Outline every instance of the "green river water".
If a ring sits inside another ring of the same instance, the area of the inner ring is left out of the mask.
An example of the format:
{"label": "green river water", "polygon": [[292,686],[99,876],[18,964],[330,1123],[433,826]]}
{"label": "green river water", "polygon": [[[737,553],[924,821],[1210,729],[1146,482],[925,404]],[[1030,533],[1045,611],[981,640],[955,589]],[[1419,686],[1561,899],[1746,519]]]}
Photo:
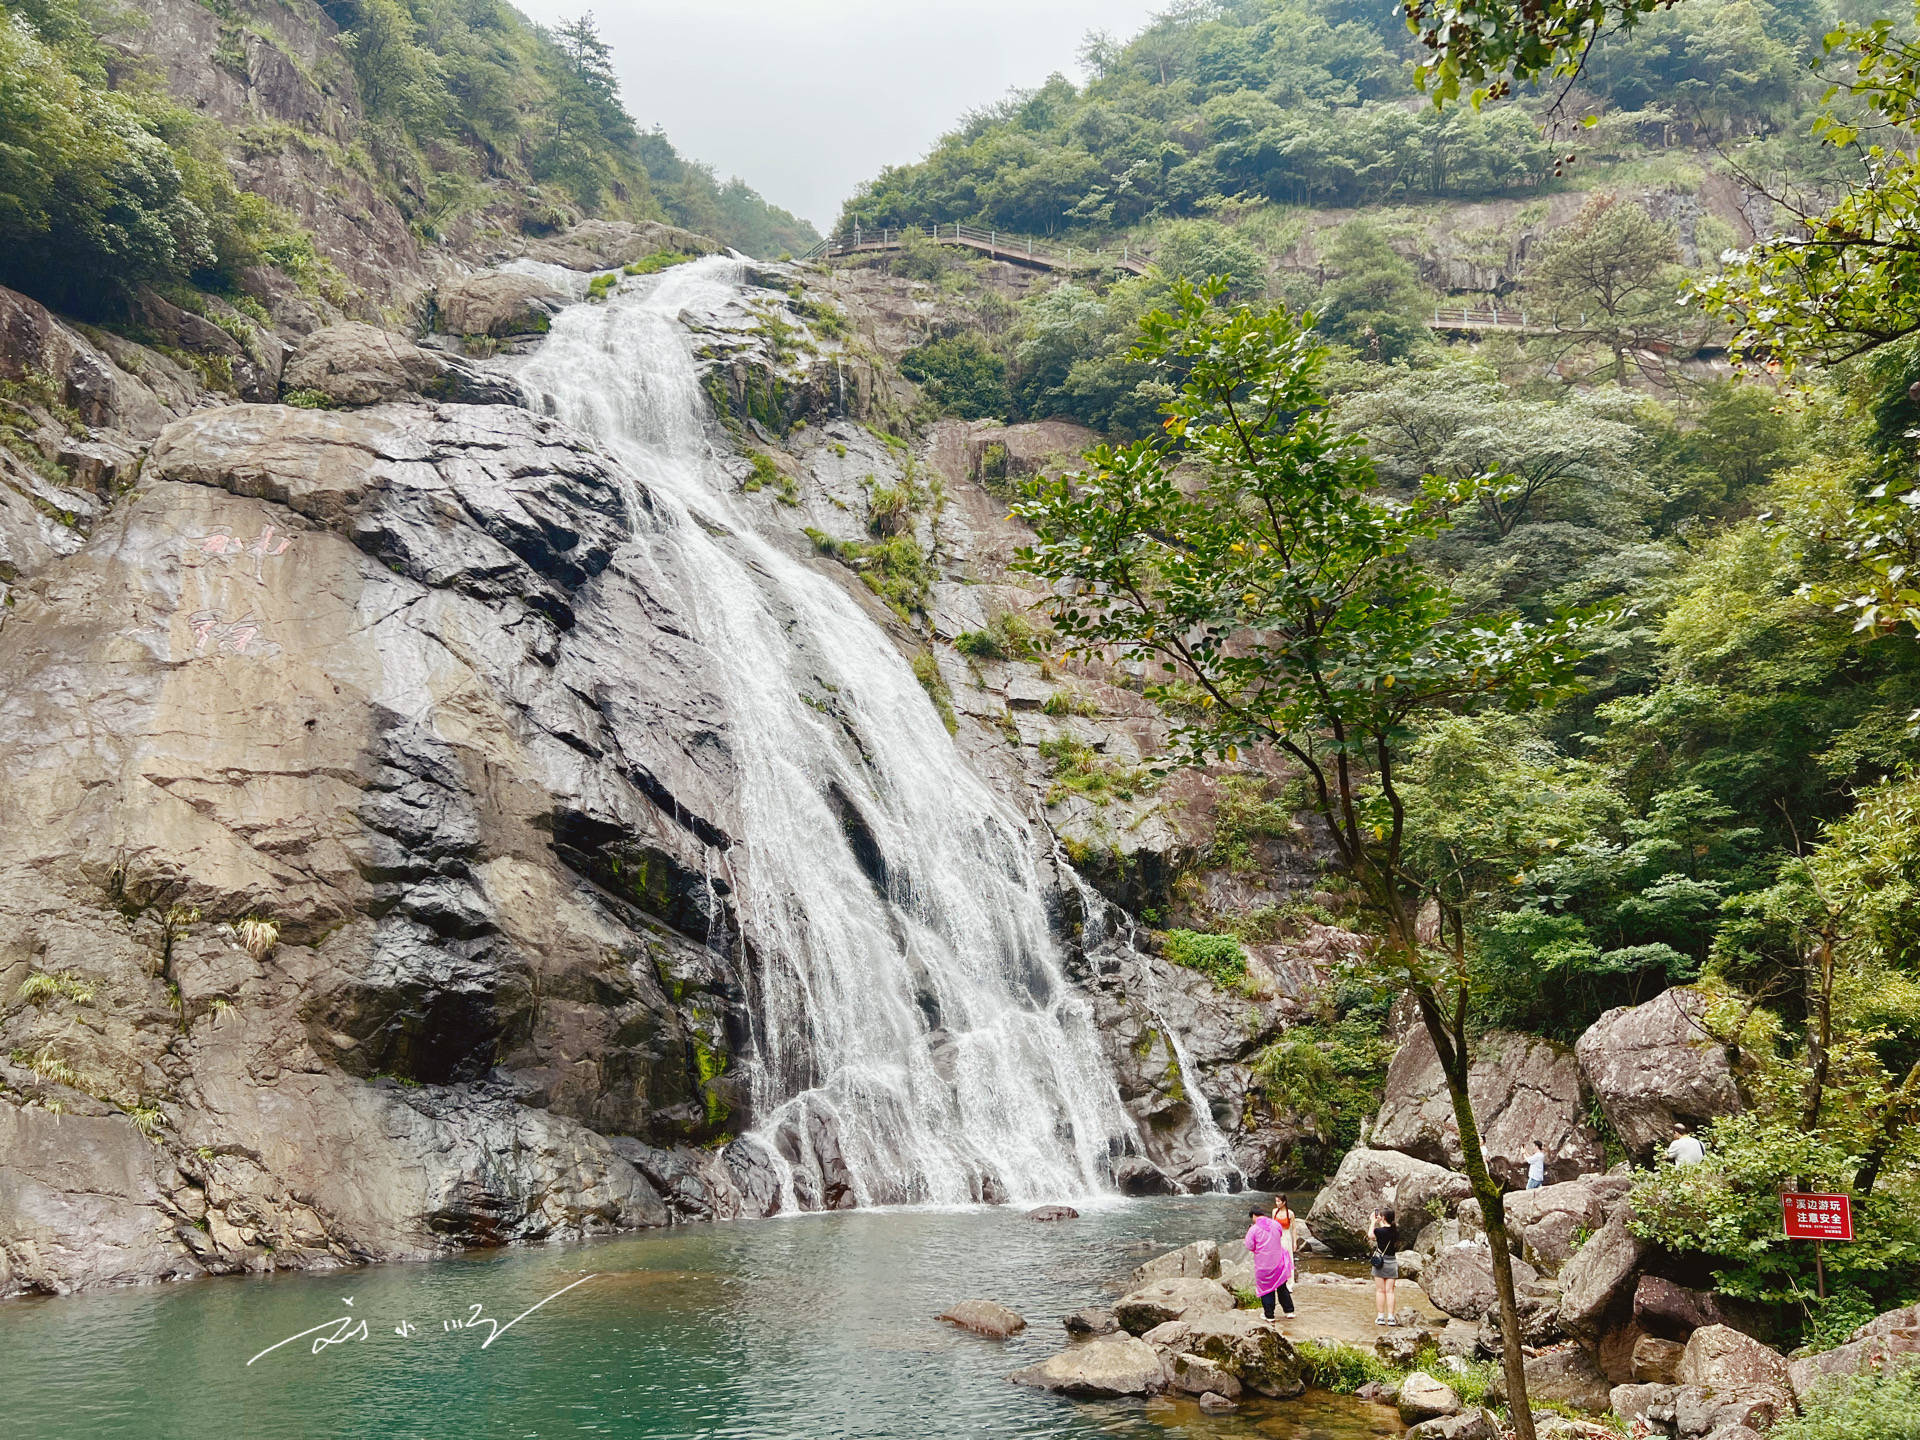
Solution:
{"label": "green river water", "polygon": [[[1157,1248],[1237,1234],[1247,1206],[1241,1196],[1116,1203],[1070,1222],[1041,1225],[1007,1210],[882,1211],[691,1227],[646,1236],[327,1274],[214,1280],[0,1304],[0,1429],[8,1440],[141,1436],[141,1440],[285,1440],[289,1437],[738,1437],[742,1440],[823,1440],[827,1437],[1272,1437],[1282,1440],[1358,1440],[1402,1434],[1392,1410],[1328,1395],[1249,1404],[1231,1417],[1206,1417],[1191,1403],[1101,1404],[1067,1401],[1009,1384],[1005,1375],[1062,1347],[1061,1314],[1106,1299],[1152,1241]],[[1029,1331],[1007,1343],[980,1340],[933,1319],[947,1305],[969,1296],[999,1299],[1028,1317]],[[494,1330],[567,1285],[571,1287],[487,1343]],[[280,1340],[319,1325],[322,1329],[259,1355]]]}

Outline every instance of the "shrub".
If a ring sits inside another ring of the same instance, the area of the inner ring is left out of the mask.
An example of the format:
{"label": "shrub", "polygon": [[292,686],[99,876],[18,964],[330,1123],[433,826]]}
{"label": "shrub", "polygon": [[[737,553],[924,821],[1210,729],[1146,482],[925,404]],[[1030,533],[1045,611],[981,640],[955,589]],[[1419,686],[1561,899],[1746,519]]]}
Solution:
{"label": "shrub", "polygon": [[1376,1354],[1352,1345],[1314,1340],[1301,1340],[1294,1345],[1302,1365],[1303,1378],[1315,1388],[1349,1395],[1367,1383],[1389,1384],[1401,1377]]}
{"label": "shrub", "polygon": [[930,650],[923,649],[915,653],[911,662],[914,675],[928,694],[946,729],[951,734],[958,730],[957,718],[952,705],[950,690],[939,670],[937,659]]}
{"label": "shrub", "polygon": [[985,347],[974,335],[960,335],[933,341],[903,355],[900,364],[901,373],[922,386],[931,400],[945,412],[965,419],[1008,418],[1012,408],[1004,360]]}
{"label": "shrub", "polygon": [[1920,1440],[1920,1363],[1909,1363],[1886,1372],[1838,1379],[1817,1390],[1807,1403],[1801,1416],[1780,1422],[1770,1431],[1770,1440]]}
{"label": "shrub", "polygon": [[587,297],[590,302],[599,303],[605,301],[613,291],[620,277],[616,272],[608,272],[594,276],[590,281],[587,292]]}
{"label": "shrub", "polygon": [[1323,1170],[1354,1145],[1365,1120],[1378,1109],[1394,1047],[1377,1021],[1356,1016],[1337,1020],[1296,1026],[1263,1050],[1252,1063],[1254,1078],[1275,1110],[1306,1122],[1317,1138],[1312,1155],[1294,1161],[1305,1170]]}
{"label": "shrub", "polygon": [[1174,963],[1204,974],[1223,990],[1243,989],[1247,980],[1246,956],[1237,939],[1231,935],[1206,933],[1187,930],[1169,930],[1162,937],[1161,955]]}

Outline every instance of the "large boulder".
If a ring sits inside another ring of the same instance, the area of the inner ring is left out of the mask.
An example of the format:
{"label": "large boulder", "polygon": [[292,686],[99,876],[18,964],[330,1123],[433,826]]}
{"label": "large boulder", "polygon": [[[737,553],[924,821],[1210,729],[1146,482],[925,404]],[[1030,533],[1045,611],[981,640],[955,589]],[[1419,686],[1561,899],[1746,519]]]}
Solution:
{"label": "large boulder", "polygon": [[1344,1157],[1335,1175],[1317,1195],[1308,1219],[1314,1235],[1338,1254],[1364,1254],[1372,1247],[1367,1227],[1370,1215],[1385,1204],[1395,1209],[1402,1236],[1416,1235],[1429,1219],[1444,1217],[1471,1194],[1471,1184],[1465,1176],[1397,1151],[1356,1147]]}
{"label": "large boulder", "polygon": [[1122,1159],[1114,1167],[1114,1182],[1121,1194],[1134,1197],[1163,1196],[1178,1193],[1178,1186],[1152,1161],[1137,1156]]}
{"label": "large boulder", "polygon": [[1301,1365],[1290,1339],[1274,1324],[1253,1311],[1233,1311],[1200,1315],[1181,1322],[1189,1328],[1182,1349],[1219,1365],[1250,1391],[1273,1398],[1288,1398],[1300,1394],[1304,1388]]}
{"label": "large boulder", "polygon": [[1685,1288],[1661,1276],[1643,1274],[1637,1281],[1633,1302],[1633,1319],[1647,1334],[1683,1343],[1697,1330],[1724,1323],[1725,1318],[1715,1297],[1711,1293]]}
{"label": "large boulder", "polygon": [[1221,1363],[1190,1353],[1180,1353],[1172,1356],[1168,1363],[1171,1388],[1196,1396],[1212,1393],[1230,1399],[1238,1399],[1242,1392],[1242,1385],[1237,1377]]}
{"label": "large boulder", "polygon": [[1794,1414],[1791,1392],[1782,1386],[1748,1386],[1716,1391],[1702,1386],[1682,1385],[1675,1390],[1674,1422],[1677,1433],[1686,1439],[1715,1436],[1727,1440],[1728,1432],[1744,1429],[1763,1434],[1778,1421]]}
{"label": "large boulder", "polygon": [[1118,1321],[1112,1311],[1101,1307],[1087,1307],[1071,1313],[1063,1318],[1063,1325],[1069,1334],[1077,1336],[1101,1336],[1113,1334],[1121,1330]]}
{"label": "large boulder", "polygon": [[1018,1313],[1003,1305],[987,1300],[972,1299],[959,1302],[936,1318],[985,1337],[997,1339],[1006,1339],[1026,1328],[1026,1321]]}
{"label": "large boulder", "polygon": [[1162,1280],[1187,1278],[1216,1280],[1222,1277],[1222,1254],[1220,1244],[1210,1240],[1201,1240],[1148,1261],[1135,1269],[1133,1276],[1134,1285],[1141,1286]]}
{"label": "large boulder", "polygon": [[[1492,1032],[1481,1042],[1469,1072],[1468,1088],[1489,1170],[1502,1185],[1513,1189],[1526,1183],[1527,1157],[1537,1139],[1547,1149],[1547,1178],[1560,1181],[1605,1168],[1604,1148],[1588,1120],[1575,1057],[1563,1047],[1538,1037]],[[1373,1148],[1396,1150],[1454,1171],[1464,1166],[1458,1128],[1441,1064],[1424,1026],[1413,1031],[1390,1065],[1380,1110],[1368,1137]]]}
{"label": "large boulder", "polygon": [[302,391],[321,396],[334,406],[357,407],[416,396],[464,403],[520,404],[519,389],[508,379],[479,370],[462,360],[423,348],[394,333],[364,323],[350,322],[318,329],[304,338],[282,373],[282,392]]}
{"label": "large boulder", "polygon": [[1396,1399],[1397,1407],[1403,1421],[1411,1425],[1439,1417],[1458,1414],[1462,1407],[1457,1394],[1451,1387],[1423,1371],[1415,1371],[1402,1381]]}
{"label": "large boulder", "polygon": [[[1498,1302],[1492,1270],[1492,1254],[1484,1244],[1465,1242],[1440,1249],[1424,1270],[1421,1286],[1433,1304],[1448,1315],[1462,1319],[1475,1320],[1497,1309]],[[1513,1259],[1512,1264],[1516,1289],[1536,1281],[1538,1273],[1523,1260]]]}
{"label": "large boulder", "polygon": [[437,296],[436,329],[452,335],[483,335],[497,337],[545,332],[563,297],[548,284],[532,276],[506,272],[487,272],[441,285]]}
{"label": "large boulder", "polygon": [[1607,1011],[1581,1036],[1574,1049],[1581,1074],[1617,1134],[1637,1161],[1647,1164],[1669,1141],[1676,1118],[1695,1125],[1738,1111],[1742,1103],[1725,1049],[1704,1027],[1705,998],[1691,988],[1673,988],[1645,1004]]}
{"label": "large boulder", "polygon": [[1582,1242],[1603,1226],[1612,1208],[1631,1190],[1632,1180],[1626,1175],[1592,1175],[1531,1190],[1517,1191],[1505,1197],[1503,1207],[1510,1236],[1521,1256],[1545,1273],[1556,1274]]}
{"label": "large boulder", "polygon": [[1827,1351],[1794,1359],[1788,1365],[1789,1382],[1797,1400],[1803,1403],[1822,1385],[1835,1378],[1882,1369],[1895,1360],[1912,1363],[1902,1358],[1920,1356],[1920,1304],[1885,1313],[1852,1333],[1846,1343]]}
{"label": "large boulder", "polygon": [[1532,1399],[1563,1405],[1592,1414],[1607,1414],[1612,1408],[1612,1387],[1598,1365],[1586,1351],[1576,1346],[1566,1346],[1525,1358],[1524,1366],[1528,1394]]}
{"label": "large boulder", "polygon": [[1660,1423],[1659,1416],[1670,1416],[1678,1388],[1670,1383],[1633,1383],[1614,1386],[1610,1392],[1610,1407],[1614,1415],[1629,1424],[1645,1419],[1652,1425]]}
{"label": "large boulder", "polygon": [[1224,1286],[1213,1280],[1195,1278],[1157,1281],[1129,1293],[1114,1305],[1114,1314],[1122,1328],[1134,1335],[1140,1335],[1168,1321],[1181,1320],[1234,1309],[1235,1298]]}
{"label": "large boulder", "polygon": [[1560,1323],[1567,1333],[1585,1340],[1596,1339],[1601,1330],[1613,1327],[1630,1317],[1634,1282],[1645,1253],[1645,1245],[1627,1230],[1627,1208],[1622,1205],[1562,1268],[1559,1278],[1561,1284]]}
{"label": "large boulder", "polygon": [[1679,1366],[1685,1352],[1684,1344],[1643,1333],[1636,1337],[1631,1353],[1630,1365],[1634,1383],[1641,1384],[1674,1385],[1678,1383]]}
{"label": "large boulder", "polygon": [[1712,1325],[1699,1330],[1689,1339],[1677,1370],[1676,1379],[1681,1386],[1698,1386],[1718,1392],[1758,1386],[1785,1388],[1789,1383],[1788,1363],[1782,1355],[1752,1337],[1724,1325]]}
{"label": "large boulder", "polygon": [[1166,1389],[1170,1378],[1166,1364],[1154,1348],[1131,1336],[1114,1336],[1078,1344],[1038,1364],[1015,1372],[1009,1378],[1016,1383],[1081,1398],[1108,1398],[1157,1394]]}

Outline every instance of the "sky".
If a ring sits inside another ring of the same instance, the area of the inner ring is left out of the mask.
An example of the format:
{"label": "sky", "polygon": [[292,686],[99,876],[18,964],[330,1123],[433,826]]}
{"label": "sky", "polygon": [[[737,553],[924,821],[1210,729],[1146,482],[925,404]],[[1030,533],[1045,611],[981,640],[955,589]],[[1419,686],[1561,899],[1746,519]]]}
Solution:
{"label": "sky", "polygon": [[1168,0],[597,0],[512,0],[531,19],[550,25],[590,9],[613,52],[626,106],[644,129],[659,124],[682,154],[713,166],[723,180],[737,174],[774,203],[828,229],[852,190],[885,166],[917,160],[968,111],[1000,99],[1010,88],[1038,86],[1056,69],[1078,80],[1075,56],[1084,33],[1095,28],[1128,38]]}

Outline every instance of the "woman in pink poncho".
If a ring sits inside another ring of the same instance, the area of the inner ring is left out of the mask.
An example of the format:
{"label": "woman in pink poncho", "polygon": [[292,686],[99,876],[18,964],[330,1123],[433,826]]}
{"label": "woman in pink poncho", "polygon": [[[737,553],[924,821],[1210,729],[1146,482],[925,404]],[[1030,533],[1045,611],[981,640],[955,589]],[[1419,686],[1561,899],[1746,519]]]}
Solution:
{"label": "woman in pink poncho", "polygon": [[1253,1260],[1256,1288],[1265,1316],[1271,1320],[1274,1316],[1276,1299],[1286,1316],[1291,1317],[1295,1310],[1289,1287],[1294,1271],[1294,1261],[1285,1229],[1278,1222],[1257,1208],[1250,1210],[1252,1222],[1245,1238],[1245,1245]]}

